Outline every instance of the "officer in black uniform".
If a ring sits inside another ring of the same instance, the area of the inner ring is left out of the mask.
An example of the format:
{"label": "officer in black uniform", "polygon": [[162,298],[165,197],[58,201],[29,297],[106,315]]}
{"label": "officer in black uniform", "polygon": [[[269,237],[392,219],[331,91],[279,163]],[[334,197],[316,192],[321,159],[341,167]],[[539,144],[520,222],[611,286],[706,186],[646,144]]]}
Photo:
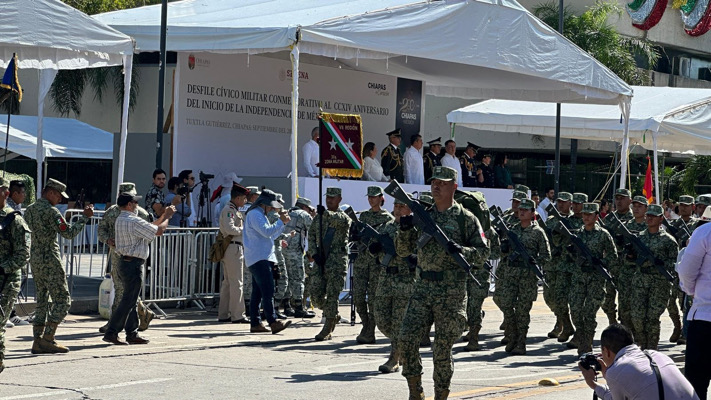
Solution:
{"label": "officer in black uniform", "polygon": [[443,165],[441,163],[440,150],[441,152],[441,137],[439,137],[426,143],[429,145],[429,151],[424,157],[424,171],[425,183],[427,184],[432,175],[434,167]]}
{"label": "officer in black uniform", "polygon": [[477,178],[476,162],[475,158],[479,147],[470,142],[467,142],[467,146],[464,153],[459,157],[462,172],[463,184],[466,187],[475,187],[479,186]]}
{"label": "officer in black uniform", "polygon": [[389,144],[385,147],[381,153],[381,163],[384,175],[401,183],[404,183],[403,157],[399,148],[401,141],[401,130],[399,128],[385,134],[389,137]]}
{"label": "officer in black uniform", "polygon": [[486,151],[482,158],[482,162],[477,168],[477,179],[480,187],[491,188],[495,188],[495,174],[494,169],[491,165],[492,155]]}

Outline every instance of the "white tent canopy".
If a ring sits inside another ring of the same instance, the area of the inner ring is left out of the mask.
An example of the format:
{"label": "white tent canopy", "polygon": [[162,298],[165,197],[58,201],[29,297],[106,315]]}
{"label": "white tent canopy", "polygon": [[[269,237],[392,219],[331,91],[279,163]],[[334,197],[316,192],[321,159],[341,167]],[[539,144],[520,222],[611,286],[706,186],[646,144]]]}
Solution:
{"label": "white tent canopy", "polygon": [[121,128],[121,143],[118,180],[123,180],[125,146],[128,118],[128,100],[132,65],[133,43],[131,38],[103,24],[58,0],[3,0],[0,16],[0,67],[7,68],[14,52],[18,55],[19,68],[40,69],[40,81],[38,97],[37,142],[35,157],[37,161],[37,194],[40,195],[43,182],[41,165],[45,156],[43,141],[43,110],[45,98],[58,69],[78,69],[123,65],[125,74],[124,83],[125,92],[123,104]]}
{"label": "white tent canopy", "polygon": [[[397,0],[227,0],[223,1],[185,0],[168,4],[167,50],[176,51],[201,51],[250,54],[291,50],[294,81],[292,105],[298,105],[298,72],[300,52],[337,59],[346,67],[425,81],[426,93],[440,96],[470,98],[496,98],[556,102],[586,102],[606,104],[627,104],[632,93],[631,88],[604,66],[539,20],[513,0],[453,0],[431,1]],[[139,51],[157,51],[159,47],[160,5],[100,14],[94,18],[135,38]],[[296,193],[296,145],[297,119],[292,124],[292,199]]]}
{"label": "white tent canopy", "polygon": [[[111,160],[113,156],[113,134],[74,119],[64,118],[44,118],[44,157],[53,157],[84,159],[98,159]],[[8,151],[13,153],[35,159],[37,144],[37,116],[13,116],[11,121]],[[7,127],[6,123],[0,123],[0,132],[6,132]]]}

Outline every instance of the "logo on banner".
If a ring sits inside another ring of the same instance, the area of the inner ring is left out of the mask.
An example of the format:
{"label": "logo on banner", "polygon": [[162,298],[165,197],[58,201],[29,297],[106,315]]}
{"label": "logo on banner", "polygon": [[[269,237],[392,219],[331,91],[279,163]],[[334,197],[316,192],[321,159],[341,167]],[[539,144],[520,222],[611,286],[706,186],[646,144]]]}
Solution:
{"label": "logo on banner", "polygon": [[193,54],[191,53],[188,57],[188,67],[191,71],[192,70],[197,66],[198,67],[209,67],[210,65],[210,60],[206,58],[197,57]]}
{"label": "logo on banner", "polygon": [[195,69],[196,59],[194,55],[195,54],[189,54],[188,61],[188,68],[191,70]]}
{"label": "logo on banner", "polygon": [[387,89],[387,85],[384,83],[372,82],[368,82],[368,87],[369,89],[373,89],[375,91],[377,95],[382,96],[389,96],[390,93]]}
{"label": "logo on banner", "polygon": [[362,177],[362,121],[360,115],[323,113],[319,118],[320,138],[320,158],[322,163],[321,168],[325,169],[326,173],[332,176],[349,177]]}

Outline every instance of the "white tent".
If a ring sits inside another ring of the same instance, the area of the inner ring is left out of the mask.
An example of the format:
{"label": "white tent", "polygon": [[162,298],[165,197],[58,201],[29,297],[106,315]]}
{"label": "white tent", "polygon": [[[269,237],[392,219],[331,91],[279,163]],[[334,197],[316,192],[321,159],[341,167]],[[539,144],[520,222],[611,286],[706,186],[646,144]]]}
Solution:
{"label": "white tent", "polygon": [[[113,134],[74,119],[66,118],[43,118],[43,155],[48,158],[55,157],[85,159],[106,159],[111,160],[113,156]],[[13,153],[28,157],[36,160],[37,138],[37,123],[38,117],[32,116],[13,116],[10,125],[10,134],[8,150]],[[6,132],[7,127],[6,123],[0,123],[0,131]]]}
{"label": "white tent", "polygon": [[[391,0],[233,0],[229,1],[185,0],[168,4],[167,49],[174,51],[200,51],[244,53],[250,54],[291,50],[294,74],[292,108],[298,104],[298,69],[300,52],[337,59],[346,67],[364,71],[383,73],[426,81],[426,93],[441,96],[468,98],[498,98],[556,102],[586,102],[606,104],[626,104],[632,94],[631,88],[604,66],[547,26],[513,0],[451,0],[435,1]],[[158,51],[160,6],[147,7],[101,14],[95,18],[135,38],[140,51]],[[292,120],[292,199],[296,190],[296,145],[297,119]]]}
{"label": "white tent", "polygon": [[125,74],[124,83],[125,93],[123,101],[118,181],[122,181],[123,177],[125,147],[128,118],[128,102],[132,65],[133,43],[131,38],[101,23],[58,0],[3,0],[0,16],[0,67],[7,68],[14,52],[18,54],[19,68],[40,69],[39,99],[37,125],[37,145],[35,155],[38,164],[37,171],[37,195],[40,195],[43,182],[41,165],[45,156],[43,141],[43,110],[45,97],[58,70],[63,69],[78,69],[123,65]]}
{"label": "white tent", "polygon": [[[658,168],[657,155],[658,151],[688,154],[711,154],[711,90],[667,87],[639,87],[635,86],[629,123],[629,139],[641,146],[654,151],[655,172]],[[526,133],[544,136],[555,136],[555,106],[543,103],[499,100],[489,100],[450,112],[447,116],[447,121],[457,125],[485,131]],[[619,141],[624,140],[624,125],[618,108],[613,106],[585,104],[571,104],[562,106],[561,121],[561,137],[575,139]]]}

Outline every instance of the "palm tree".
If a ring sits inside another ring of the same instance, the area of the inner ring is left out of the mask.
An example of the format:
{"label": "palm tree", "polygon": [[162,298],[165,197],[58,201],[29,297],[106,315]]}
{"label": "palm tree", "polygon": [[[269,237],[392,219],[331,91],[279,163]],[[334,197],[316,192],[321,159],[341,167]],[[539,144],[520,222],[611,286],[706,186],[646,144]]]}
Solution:
{"label": "palm tree", "polygon": [[[613,14],[619,14],[623,11],[616,2],[603,2],[599,1],[579,16],[573,15],[568,7],[564,7],[563,35],[606,66],[627,83],[633,85],[644,85],[650,83],[650,79],[643,69],[654,69],[660,56],[658,51],[650,41],[626,37],[619,34],[612,26],[607,23],[608,17]],[[558,2],[549,2],[535,6],[532,13],[552,28],[558,30]]]}
{"label": "palm tree", "polygon": [[694,156],[685,162],[684,166],[675,173],[670,179],[672,184],[678,185],[681,189],[681,193],[691,195],[697,195],[697,186],[701,193],[707,193],[711,191],[707,189],[711,186],[711,156]]}

